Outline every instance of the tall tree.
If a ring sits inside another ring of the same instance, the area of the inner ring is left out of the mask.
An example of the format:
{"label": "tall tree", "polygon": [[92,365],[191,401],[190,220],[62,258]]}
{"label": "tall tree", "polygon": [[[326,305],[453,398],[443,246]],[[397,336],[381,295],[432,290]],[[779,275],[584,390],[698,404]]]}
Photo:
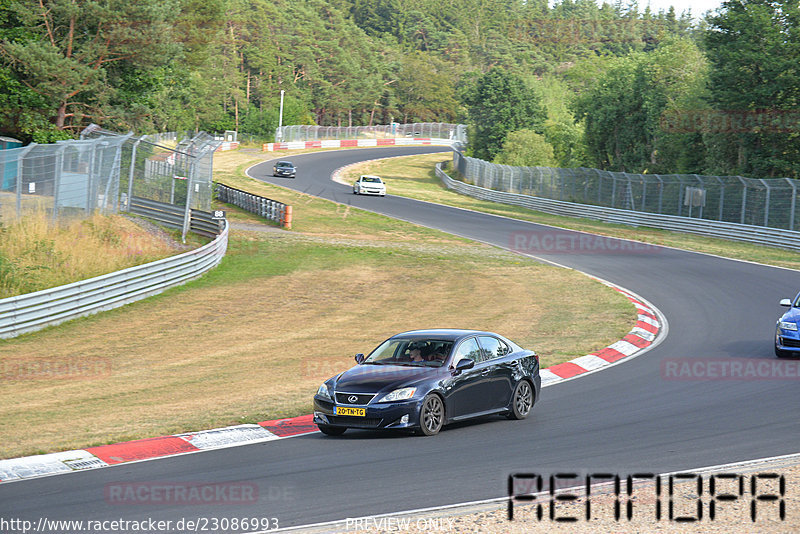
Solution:
{"label": "tall tree", "polygon": [[500,68],[495,68],[482,75],[465,92],[463,98],[469,114],[470,147],[475,157],[491,161],[501,149],[506,136],[511,132],[526,129],[542,134],[546,114],[537,94],[525,86],[521,78]]}
{"label": "tall tree", "polygon": [[11,3],[10,8],[25,29],[27,35],[17,38],[5,38],[0,44],[0,52],[5,63],[26,87],[45,98],[52,106],[52,121],[58,129],[78,129],[85,123],[84,118],[103,123],[107,118],[106,105],[114,88],[107,83],[109,71],[123,64],[138,68],[148,68],[166,64],[173,59],[178,48],[172,37],[171,19],[175,5],[169,1],[157,0],[145,0],[134,2],[115,0],[86,3],[75,0],[18,0]]}
{"label": "tall tree", "polygon": [[706,78],[706,60],[696,45],[687,40],[677,40],[661,44],[653,53],[639,53],[616,59],[608,70],[597,79],[593,86],[581,94],[575,105],[577,117],[585,123],[585,140],[593,165],[605,169],[633,172],[668,173],[673,172],[697,172],[692,156],[701,152],[698,136],[664,127],[663,115],[686,112],[695,113],[699,108]]}
{"label": "tall tree", "polygon": [[[728,131],[718,130],[707,132],[706,141],[709,147],[708,170],[712,172],[753,175],[757,177],[774,176],[800,177],[800,132],[797,128],[797,111],[800,107],[800,5],[798,0],[727,0],[716,15],[708,17],[708,28],[703,37],[711,65],[710,80],[711,104],[721,117],[734,118]],[[794,116],[786,128],[783,119]]]}

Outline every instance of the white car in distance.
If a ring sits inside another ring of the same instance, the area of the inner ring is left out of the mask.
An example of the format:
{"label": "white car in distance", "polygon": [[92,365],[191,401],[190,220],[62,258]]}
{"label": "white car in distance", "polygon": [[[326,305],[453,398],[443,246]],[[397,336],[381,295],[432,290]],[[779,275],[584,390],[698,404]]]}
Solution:
{"label": "white car in distance", "polygon": [[353,189],[354,194],[369,194],[385,196],[386,192],[386,188],[385,184],[380,177],[373,175],[361,175],[354,184]]}

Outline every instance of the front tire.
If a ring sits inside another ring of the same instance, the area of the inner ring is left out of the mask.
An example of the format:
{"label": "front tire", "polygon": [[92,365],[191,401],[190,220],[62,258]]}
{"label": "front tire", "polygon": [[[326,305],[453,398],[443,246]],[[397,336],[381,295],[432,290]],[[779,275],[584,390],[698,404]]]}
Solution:
{"label": "front tire", "polygon": [[528,381],[523,379],[516,386],[512,398],[511,410],[508,415],[508,419],[519,420],[525,419],[529,414],[533,405],[533,391],[531,385]]}
{"label": "front tire", "polygon": [[431,394],[424,399],[419,416],[419,421],[420,427],[418,433],[422,435],[429,436],[435,435],[439,432],[443,425],[445,413],[444,405],[442,399],[437,395]]}
{"label": "front tire", "polygon": [[343,434],[347,429],[346,427],[336,427],[325,425],[317,425],[320,431],[324,434],[330,436],[339,436]]}

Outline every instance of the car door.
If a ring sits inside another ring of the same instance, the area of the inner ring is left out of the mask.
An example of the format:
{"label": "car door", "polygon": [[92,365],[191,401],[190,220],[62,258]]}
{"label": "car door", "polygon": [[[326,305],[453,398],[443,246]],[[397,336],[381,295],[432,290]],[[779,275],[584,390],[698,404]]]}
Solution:
{"label": "car door", "polygon": [[489,385],[488,392],[490,409],[499,409],[508,405],[513,392],[515,363],[504,357],[512,351],[505,342],[493,336],[478,336],[478,340],[484,360],[485,372]]}
{"label": "car door", "polygon": [[469,359],[475,361],[475,366],[471,369],[467,369],[462,371],[450,380],[446,393],[447,406],[450,419],[456,419],[483,412],[491,409],[491,402],[493,385],[491,384],[490,369],[483,361],[484,355],[476,337],[471,337],[464,340],[456,347],[451,364],[454,369],[460,359]]}

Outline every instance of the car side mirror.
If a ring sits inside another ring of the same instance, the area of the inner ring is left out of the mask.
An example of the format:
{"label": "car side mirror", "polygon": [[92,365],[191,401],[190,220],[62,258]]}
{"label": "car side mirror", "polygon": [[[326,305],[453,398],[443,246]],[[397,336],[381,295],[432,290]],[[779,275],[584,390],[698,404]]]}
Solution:
{"label": "car side mirror", "polygon": [[464,358],[466,359],[459,360],[459,361],[456,365],[455,369],[454,374],[459,374],[465,370],[473,368],[475,364],[474,360]]}
{"label": "car side mirror", "polygon": [[365,360],[366,359],[363,353],[359,353],[355,355],[355,360],[358,364],[362,364]]}
{"label": "car side mirror", "polygon": [[781,305],[779,306],[790,307],[792,306],[791,301],[790,299],[785,299],[787,298],[780,300],[779,304]]}

